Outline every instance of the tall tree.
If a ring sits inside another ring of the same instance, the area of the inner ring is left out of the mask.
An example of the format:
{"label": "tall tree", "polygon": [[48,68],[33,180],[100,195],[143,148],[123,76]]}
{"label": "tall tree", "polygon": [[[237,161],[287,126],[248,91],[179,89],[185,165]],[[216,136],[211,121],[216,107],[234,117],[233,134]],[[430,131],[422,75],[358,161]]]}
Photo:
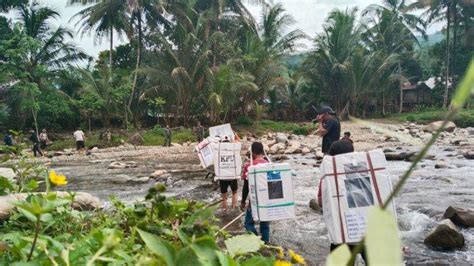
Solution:
{"label": "tall tree", "polygon": [[[107,35],[110,43],[109,56],[109,68],[113,69],[113,54],[114,32],[116,32],[118,36],[122,36],[123,34],[129,26],[129,19],[126,12],[127,8],[127,0],[100,0],[91,6],[87,7],[76,14],[72,19],[79,19],[78,23],[80,26],[80,31],[84,34],[88,33],[89,34],[93,33],[95,37],[99,41]],[[86,4],[95,0],[70,0],[69,4]]]}

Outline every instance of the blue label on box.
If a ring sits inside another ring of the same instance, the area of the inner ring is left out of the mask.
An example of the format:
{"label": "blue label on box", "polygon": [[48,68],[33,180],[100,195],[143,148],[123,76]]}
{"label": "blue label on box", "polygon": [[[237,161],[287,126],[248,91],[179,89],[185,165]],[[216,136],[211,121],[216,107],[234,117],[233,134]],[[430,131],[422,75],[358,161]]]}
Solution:
{"label": "blue label on box", "polygon": [[277,171],[271,171],[267,172],[267,179],[268,181],[275,180],[281,180],[281,172]]}

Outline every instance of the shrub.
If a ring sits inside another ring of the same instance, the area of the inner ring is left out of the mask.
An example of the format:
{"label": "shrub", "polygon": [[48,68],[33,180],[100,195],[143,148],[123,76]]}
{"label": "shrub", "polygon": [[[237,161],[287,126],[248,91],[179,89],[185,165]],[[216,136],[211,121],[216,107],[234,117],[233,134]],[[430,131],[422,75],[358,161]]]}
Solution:
{"label": "shrub", "polygon": [[247,126],[251,126],[253,125],[253,121],[250,117],[244,116],[239,116],[236,120],[236,125]]}

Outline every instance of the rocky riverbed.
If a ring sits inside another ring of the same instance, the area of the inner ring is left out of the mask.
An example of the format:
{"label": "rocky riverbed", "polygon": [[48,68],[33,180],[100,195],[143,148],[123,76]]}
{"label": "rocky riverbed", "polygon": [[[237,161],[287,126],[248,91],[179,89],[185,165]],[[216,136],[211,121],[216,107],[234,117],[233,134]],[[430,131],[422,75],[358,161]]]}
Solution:
{"label": "rocky riverbed", "polygon": [[[474,229],[460,229],[466,240],[463,248],[449,251],[429,248],[423,243],[425,237],[441,220],[445,209],[450,205],[465,208],[474,208],[474,161],[471,156],[474,149],[474,128],[461,129],[453,127],[444,132],[427,158],[422,161],[396,200],[399,228],[403,243],[409,250],[405,258],[407,264],[448,264],[457,265],[474,263]],[[62,190],[69,190],[87,192],[107,202],[112,195],[128,202],[142,199],[148,188],[156,182],[166,183],[168,187],[167,195],[210,202],[219,199],[220,195],[213,187],[209,179],[205,179],[207,171],[202,169],[194,152],[192,142],[168,148],[156,147],[136,147],[129,145],[106,149],[96,149],[88,155],[62,155],[47,159],[53,168],[69,177],[69,184]],[[316,136],[298,136],[280,133],[266,135],[257,139],[249,136],[243,136],[243,144],[246,149],[253,140],[260,140],[266,145],[273,160],[289,162],[293,169],[297,219],[272,223],[272,242],[296,250],[306,258],[311,266],[323,263],[329,251],[329,244],[326,230],[321,214],[309,208],[308,202],[315,197],[320,176],[319,161],[320,138]],[[389,170],[395,183],[410,164],[420,145],[426,142],[431,137],[430,129],[418,124],[396,124],[374,123],[370,126],[352,123],[343,123],[343,131],[351,131],[356,150],[360,151],[381,148],[392,159],[389,163]],[[223,220],[227,221],[238,215],[238,210],[225,214],[218,214]],[[241,224],[237,223],[228,229],[232,232],[242,232]],[[388,135],[387,130],[398,133]]]}

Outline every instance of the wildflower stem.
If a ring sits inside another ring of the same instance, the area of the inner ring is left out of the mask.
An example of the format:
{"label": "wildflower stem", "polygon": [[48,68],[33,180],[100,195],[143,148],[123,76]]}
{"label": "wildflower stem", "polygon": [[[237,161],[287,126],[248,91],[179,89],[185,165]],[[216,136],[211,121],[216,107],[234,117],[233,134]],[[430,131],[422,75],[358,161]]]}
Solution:
{"label": "wildflower stem", "polygon": [[36,218],[35,233],[33,241],[30,252],[28,256],[28,260],[26,261],[30,261],[34,251],[39,233],[40,227],[40,216],[36,216]]}

